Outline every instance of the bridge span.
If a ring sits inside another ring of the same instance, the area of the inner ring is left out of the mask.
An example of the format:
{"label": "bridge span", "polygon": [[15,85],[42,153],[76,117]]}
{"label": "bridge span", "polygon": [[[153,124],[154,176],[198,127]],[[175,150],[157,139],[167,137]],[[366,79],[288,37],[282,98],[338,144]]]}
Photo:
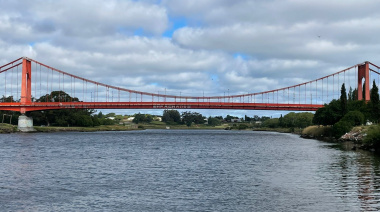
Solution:
{"label": "bridge span", "polygon": [[0,82],[5,82],[0,88],[0,110],[17,111],[23,114],[29,111],[67,109],[184,109],[188,110],[197,109],[221,109],[244,110],[273,110],[296,111],[315,111],[333,99],[339,99],[342,83],[348,89],[357,91],[357,99],[369,101],[370,96],[370,82],[374,81],[379,85],[379,66],[367,61],[317,79],[290,86],[267,91],[255,92],[243,91],[239,94],[212,96],[197,96],[168,94],[164,92],[158,93],[143,91],[139,91],[98,82],[68,73],[44,64],[31,58],[21,57],[0,67]]}

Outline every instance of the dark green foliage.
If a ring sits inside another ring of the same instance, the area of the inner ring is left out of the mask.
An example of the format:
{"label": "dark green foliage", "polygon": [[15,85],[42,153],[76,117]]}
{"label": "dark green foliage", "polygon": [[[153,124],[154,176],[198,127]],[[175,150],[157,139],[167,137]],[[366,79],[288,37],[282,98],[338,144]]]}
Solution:
{"label": "dark green foliage", "polygon": [[99,120],[101,126],[102,125],[111,125],[115,124],[115,121],[111,120],[112,119],[103,118]]}
{"label": "dark green foliage", "polygon": [[21,114],[19,112],[9,111],[0,111],[0,123],[4,123],[16,125],[18,124],[18,118]]}
{"label": "dark green foliage", "polygon": [[340,100],[335,100],[334,98],[329,104],[325,104],[323,108],[318,109],[315,114],[312,122],[315,124],[320,125],[332,125],[336,123],[343,117]]}
{"label": "dark green foliage", "polygon": [[98,116],[94,115],[95,116],[91,116],[93,124],[93,126],[100,126],[101,124],[99,119]]}
{"label": "dark green foliage", "polygon": [[117,115],[114,113],[109,113],[104,117],[115,117]]}
{"label": "dark green foliage", "polygon": [[353,126],[350,122],[347,122],[342,120],[338,122],[333,125],[333,134],[335,138],[339,138],[343,135],[351,130]]}
{"label": "dark green foliage", "polygon": [[348,93],[348,102],[353,101],[354,100],[354,96],[353,91],[351,86]]}
{"label": "dark green foliage", "polygon": [[358,100],[358,91],[356,87],[353,91],[353,100]]}
{"label": "dark green foliage", "polygon": [[262,124],[263,127],[275,128],[279,127],[279,119],[277,118],[272,118],[274,119],[269,119],[265,120]]}
{"label": "dark green foliage", "polygon": [[238,129],[241,130],[245,130],[246,129],[250,127],[246,124],[239,124]]}
{"label": "dark green foliage", "polygon": [[353,126],[358,126],[364,124],[365,118],[364,120],[364,116],[361,112],[357,111],[351,111],[347,113],[341,120],[342,121],[349,123]]}
{"label": "dark green foliage", "polygon": [[91,116],[87,115],[80,115],[78,116],[74,116],[74,121],[75,121],[74,125],[77,126],[89,127],[93,126],[93,122]]}
{"label": "dark green foliage", "polygon": [[289,113],[283,117],[281,116],[279,119],[279,126],[288,128],[291,127],[304,128],[311,125],[312,124],[313,116],[315,116],[311,113],[306,112],[300,113],[296,113],[292,112],[290,113]]}
{"label": "dark green foliage", "polygon": [[279,119],[279,126],[284,127],[285,126],[284,119],[282,115],[282,113]]}
{"label": "dark green foliage", "polygon": [[205,118],[202,114],[195,112],[183,112],[182,115],[182,122],[186,124],[188,126],[192,126],[190,125],[194,122],[196,124],[203,124],[205,122]]}
{"label": "dark green foliage", "polygon": [[149,123],[153,121],[153,117],[149,114],[141,114],[139,113],[134,115],[135,118],[133,119],[133,123],[139,124],[140,123]]}
{"label": "dark green foliage", "polygon": [[233,116],[227,115],[225,119],[224,120],[228,122],[231,122],[231,119],[236,119],[239,117],[235,117]]}
{"label": "dark green foliage", "polygon": [[[62,109],[60,110],[56,110],[34,111],[29,113],[26,115],[33,117],[34,125],[59,126],[82,126],[86,127],[90,126],[94,126],[93,117],[90,115],[96,111],[89,109]],[[71,97],[66,93],[62,91],[54,91],[49,94],[47,94],[36,100],[36,102],[47,102],[45,101],[54,102],[60,102],[79,101],[79,99]],[[95,123],[98,124],[98,122]]]}
{"label": "dark green foliage", "polygon": [[180,113],[176,110],[164,110],[163,114],[162,121],[168,123],[178,123],[178,125],[181,121],[181,118]]}
{"label": "dark green foliage", "polygon": [[379,94],[379,90],[375,82],[374,80],[372,88],[370,92],[370,99],[369,106],[372,116],[372,121],[378,122],[380,117],[380,105]]}
{"label": "dark green foliage", "polygon": [[341,111],[343,117],[345,113],[346,114],[348,109],[347,106],[347,96],[345,86],[345,85],[343,82],[341,89],[341,95],[340,97]]}
{"label": "dark green foliage", "polygon": [[11,96],[5,97],[4,95],[0,98],[0,102],[19,102],[19,100],[15,100],[13,96]]}
{"label": "dark green foliage", "polygon": [[372,147],[373,148],[377,151],[379,151],[380,149],[380,126],[378,125],[374,125],[370,127],[367,132],[367,136],[365,137],[363,142],[368,146]]}
{"label": "dark green foliage", "polygon": [[210,116],[208,119],[208,125],[213,126],[217,126],[221,125],[221,120],[217,118],[214,117],[214,118]]}
{"label": "dark green foliage", "polygon": [[49,94],[45,94],[47,95],[42,96],[38,99],[35,101],[40,102],[79,102],[79,99],[75,97],[72,97],[68,94],[63,91],[53,91]]}
{"label": "dark green foliage", "polygon": [[[376,122],[380,119],[380,108],[379,91],[374,80],[370,95],[370,101],[368,102],[361,100],[357,100],[357,89],[353,90],[353,92],[351,87],[348,95],[348,99],[345,99],[345,88],[343,83],[341,91],[341,96],[339,100],[332,100],[329,104],[325,104],[325,107],[318,109],[315,114],[313,120],[313,124],[326,125],[333,125],[333,131],[334,137],[338,138],[352,129],[352,127],[364,124],[365,120],[370,120]],[[364,92],[363,93],[363,99],[365,99]]]}
{"label": "dark green foliage", "polygon": [[366,99],[365,90],[365,81],[362,86],[362,99],[365,100]]}

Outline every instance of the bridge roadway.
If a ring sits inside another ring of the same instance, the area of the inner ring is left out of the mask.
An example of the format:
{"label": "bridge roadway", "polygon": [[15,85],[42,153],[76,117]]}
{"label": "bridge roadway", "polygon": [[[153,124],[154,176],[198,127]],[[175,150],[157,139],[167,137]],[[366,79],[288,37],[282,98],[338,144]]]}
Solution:
{"label": "bridge roadway", "polygon": [[63,109],[186,109],[223,109],[246,110],[272,110],[295,111],[315,111],[324,106],[317,104],[289,104],[267,103],[245,103],[223,102],[33,102],[27,103],[14,102],[10,103],[0,103],[0,110],[17,111],[27,112],[28,111],[44,110]]}

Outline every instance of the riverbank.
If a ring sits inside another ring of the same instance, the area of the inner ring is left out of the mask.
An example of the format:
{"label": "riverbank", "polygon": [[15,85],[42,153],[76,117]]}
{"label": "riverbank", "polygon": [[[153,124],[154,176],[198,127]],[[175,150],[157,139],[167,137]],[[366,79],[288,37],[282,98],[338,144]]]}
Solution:
{"label": "riverbank", "polygon": [[70,132],[68,131],[87,132],[106,131],[126,131],[137,130],[141,130],[144,128],[140,128],[137,126],[133,126],[113,125],[100,125],[102,126],[90,127],[51,127],[53,126],[46,127],[36,126],[34,127],[37,133],[38,132]]}
{"label": "riverbank", "polygon": [[7,124],[1,123],[0,126],[0,134],[5,133],[10,133],[17,132],[18,130],[16,125]]}
{"label": "riverbank", "polygon": [[301,135],[303,129],[299,128],[271,128],[264,127],[260,128],[254,128],[251,130],[256,131],[268,131],[272,132],[287,133],[291,133]]}
{"label": "riverbank", "polygon": [[366,139],[368,133],[372,128],[377,126],[357,126],[352,128],[350,132],[346,133],[337,139],[332,136],[332,126],[310,126],[304,129],[300,137],[311,139],[315,139],[325,141],[340,143],[352,150],[362,149],[363,150],[368,150],[374,152],[374,151],[379,153],[380,151],[379,145],[375,142],[371,142]]}

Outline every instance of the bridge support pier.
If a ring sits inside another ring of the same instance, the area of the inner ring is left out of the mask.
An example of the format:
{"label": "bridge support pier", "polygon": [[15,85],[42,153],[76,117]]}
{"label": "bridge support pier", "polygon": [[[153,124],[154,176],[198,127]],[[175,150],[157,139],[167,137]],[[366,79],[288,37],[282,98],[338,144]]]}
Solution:
{"label": "bridge support pier", "polygon": [[23,115],[19,116],[18,121],[18,129],[22,132],[31,132],[36,131],[33,127],[33,118],[29,117],[28,118],[25,114],[21,114]]}

